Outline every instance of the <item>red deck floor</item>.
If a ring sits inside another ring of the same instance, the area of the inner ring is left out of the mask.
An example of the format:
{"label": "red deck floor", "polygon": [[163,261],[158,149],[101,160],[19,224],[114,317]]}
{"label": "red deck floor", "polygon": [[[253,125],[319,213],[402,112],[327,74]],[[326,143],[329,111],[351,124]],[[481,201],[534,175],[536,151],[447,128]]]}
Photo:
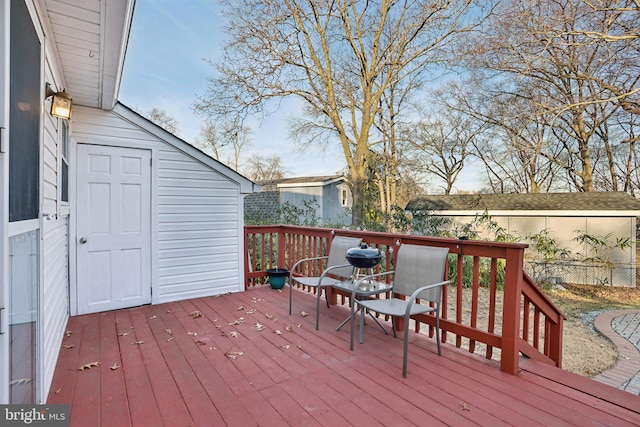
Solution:
{"label": "red deck floor", "polygon": [[531,361],[523,362],[521,372],[515,376],[501,372],[496,363],[444,343],[442,356],[438,357],[434,340],[412,333],[408,379],[401,376],[402,339],[384,335],[373,323],[367,326],[364,343],[350,352],[348,326],[336,333],[335,328],[347,314],[347,307],[322,307],[320,331],[314,330],[315,297],[296,291],[294,295],[294,315],[288,316],[288,289],[281,292],[264,287],[236,294],[71,317],[58,362],[48,402],[71,404],[71,426],[280,426],[407,425],[558,426],[565,425],[640,426],[640,398],[606,385]]}

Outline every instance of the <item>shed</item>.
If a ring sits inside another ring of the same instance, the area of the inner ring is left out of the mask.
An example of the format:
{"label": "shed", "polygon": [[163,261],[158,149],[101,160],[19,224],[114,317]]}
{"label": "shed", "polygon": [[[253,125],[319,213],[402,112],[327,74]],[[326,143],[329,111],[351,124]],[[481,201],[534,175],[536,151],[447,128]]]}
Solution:
{"label": "shed", "polygon": [[[45,402],[69,315],[239,291],[243,291],[243,198],[254,191],[254,183],[120,104],[117,97],[134,7],[134,0],[63,2],[55,0],[17,0],[0,2],[0,188],[0,366],[0,403],[32,404]],[[64,91],[73,99],[71,119],[58,118],[50,112],[53,93]]]}
{"label": "shed", "polygon": [[[550,237],[557,240],[559,247],[569,250],[569,256],[552,266],[546,266],[545,275],[554,280],[564,282],[626,286],[636,286],[636,234],[637,218],[640,214],[640,200],[622,192],[581,192],[577,193],[539,193],[432,195],[417,196],[408,203],[406,210],[412,212],[423,211],[450,218],[453,226],[471,223],[476,216],[487,214],[508,232],[526,240],[526,236],[546,231]],[[607,256],[616,266],[614,270],[594,271],[594,263],[576,263],[574,257],[588,258],[596,255],[591,247],[576,240],[579,232],[607,240],[612,245],[619,239],[628,239],[629,246],[624,248],[613,248]]]}

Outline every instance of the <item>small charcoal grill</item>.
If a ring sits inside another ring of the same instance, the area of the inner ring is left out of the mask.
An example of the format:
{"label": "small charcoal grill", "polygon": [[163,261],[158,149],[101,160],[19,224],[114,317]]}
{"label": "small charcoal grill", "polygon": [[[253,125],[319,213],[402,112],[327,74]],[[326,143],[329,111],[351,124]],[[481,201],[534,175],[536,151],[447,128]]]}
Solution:
{"label": "small charcoal grill", "polygon": [[356,268],[371,268],[376,266],[382,261],[382,252],[377,248],[372,248],[365,244],[360,245],[362,246],[351,248],[347,250],[346,257],[347,261]]}

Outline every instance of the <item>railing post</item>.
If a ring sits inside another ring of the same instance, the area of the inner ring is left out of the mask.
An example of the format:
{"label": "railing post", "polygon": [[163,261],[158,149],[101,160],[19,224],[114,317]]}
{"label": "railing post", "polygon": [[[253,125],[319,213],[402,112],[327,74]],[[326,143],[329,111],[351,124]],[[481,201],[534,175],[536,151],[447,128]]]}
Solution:
{"label": "railing post", "polygon": [[504,297],[502,327],[502,338],[501,371],[515,375],[519,369],[519,357],[518,342],[520,330],[521,298],[522,288],[523,272],[522,268],[523,264],[524,249],[516,248],[507,248],[506,253],[505,279],[504,282]]}
{"label": "railing post", "polygon": [[278,233],[278,253],[277,268],[287,268],[286,263],[286,234],[280,226]]}
{"label": "railing post", "polygon": [[545,341],[548,339],[550,343],[548,355],[551,359],[555,361],[557,367],[562,369],[562,358],[563,336],[563,326],[564,316],[560,315],[559,314],[557,323],[550,326],[549,338],[545,337]]}
{"label": "railing post", "polygon": [[252,270],[251,261],[249,255],[249,234],[247,229],[245,225],[244,230],[244,261],[245,259],[244,266],[244,287],[246,291],[249,287],[249,278],[248,273]]}

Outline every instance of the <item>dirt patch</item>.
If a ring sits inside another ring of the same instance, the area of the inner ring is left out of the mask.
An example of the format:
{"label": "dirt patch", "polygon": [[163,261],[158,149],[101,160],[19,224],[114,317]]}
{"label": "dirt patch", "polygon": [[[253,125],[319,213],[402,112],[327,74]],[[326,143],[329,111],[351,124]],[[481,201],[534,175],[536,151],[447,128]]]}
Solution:
{"label": "dirt patch", "polygon": [[562,288],[547,291],[546,293],[567,317],[564,327],[563,346],[563,369],[584,376],[593,376],[605,371],[614,366],[618,359],[617,349],[609,340],[594,329],[593,322],[598,315],[608,311],[635,308],[640,308],[640,288],[575,285],[566,285]]}

